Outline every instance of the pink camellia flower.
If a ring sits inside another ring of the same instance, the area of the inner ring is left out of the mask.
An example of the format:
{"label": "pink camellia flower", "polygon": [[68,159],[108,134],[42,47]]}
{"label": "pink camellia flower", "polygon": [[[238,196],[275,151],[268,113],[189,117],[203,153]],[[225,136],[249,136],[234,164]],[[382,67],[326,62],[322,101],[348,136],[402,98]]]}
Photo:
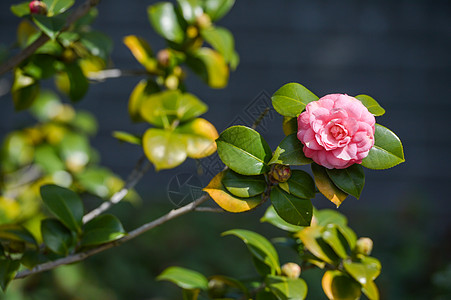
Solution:
{"label": "pink camellia flower", "polygon": [[363,158],[365,158],[374,144],[375,118],[361,102],[355,98],[344,94],[331,94],[323,97],[317,101],[311,102],[307,105],[305,111],[298,116],[298,130],[297,137],[304,145],[303,149],[305,156],[310,158],[318,164],[330,169],[343,169],[348,167],[355,163],[361,163]]}

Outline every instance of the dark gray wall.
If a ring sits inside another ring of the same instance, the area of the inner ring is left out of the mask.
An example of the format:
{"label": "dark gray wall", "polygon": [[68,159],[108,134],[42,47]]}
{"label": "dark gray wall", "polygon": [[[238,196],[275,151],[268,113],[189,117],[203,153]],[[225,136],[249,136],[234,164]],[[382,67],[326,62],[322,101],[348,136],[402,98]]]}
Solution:
{"label": "dark gray wall", "polygon": [[[221,130],[244,113],[244,108],[257,98],[272,93],[283,84],[292,81],[302,83],[318,95],[340,92],[352,95],[367,93],[377,99],[388,112],[378,122],[390,128],[400,136],[404,144],[407,162],[389,171],[367,171],[367,182],[361,200],[349,199],[341,206],[344,212],[362,212],[377,211],[382,217],[385,211],[402,211],[417,199],[428,218],[445,221],[449,213],[450,153],[451,139],[448,131],[451,87],[451,3],[447,1],[366,1],[356,0],[334,1],[267,1],[248,0],[237,2],[232,12],[219,22],[235,34],[237,49],[241,57],[241,63],[225,90],[211,90],[194,77],[188,80],[189,89],[210,105],[210,110],[205,116]],[[86,99],[75,106],[89,109],[100,118],[100,136],[93,142],[103,156],[103,163],[125,177],[141,152],[132,146],[118,144],[111,136],[111,130],[143,131],[145,126],[131,124],[127,118],[127,103],[129,94],[139,78],[110,79],[102,84],[92,85]],[[156,50],[165,45],[153,31],[148,22],[145,8],[154,1],[104,1],[99,5],[100,15],[94,26],[113,37],[115,44],[112,60],[117,68],[135,68],[139,67],[121,41],[126,34],[137,34],[149,40]],[[179,172],[195,172],[195,164],[191,160],[176,170],[147,175],[139,188],[144,193],[151,191],[164,194],[168,180]],[[25,124],[26,114],[13,112],[10,95],[0,97],[0,131],[2,135],[13,127]],[[0,4],[0,41],[5,44],[13,43],[18,20],[9,11],[9,5],[15,1],[2,0]],[[278,117],[271,115],[272,121],[265,123],[264,134],[274,148],[283,136]],[[318,199],[317,206],[331,206],[323,199]],[[202,181],[207,182],[208,178],[203,176]]]}

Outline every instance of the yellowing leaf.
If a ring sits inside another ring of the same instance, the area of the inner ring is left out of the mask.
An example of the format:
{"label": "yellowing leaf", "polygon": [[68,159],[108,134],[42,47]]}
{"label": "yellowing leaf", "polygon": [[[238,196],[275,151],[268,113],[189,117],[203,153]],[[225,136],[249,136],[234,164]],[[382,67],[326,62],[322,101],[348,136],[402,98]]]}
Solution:
{"label": "yellowing leaf", "polygon": [[208,193],[213,200],[222,208],[227,211],[237,213],[247,211],[252,209],[259,205],[261,201],[261,195],[249,198],[239,198],[231,195],[225,188],[222,183],[222,180],[225,175],[225,171],[222,171],[215,176],[208,185],[203,190]]}
{"label": "yellowing leaf", "polygon": [[208,156],[212,154],[216,151],[216,145],[215,141],[219,136],[217,131],[215,127],[211,123],[206,120],[201,118],[198,118],[181,126],[176,129],[176,132],[181,133],[181,138],[185,141],[187,154],[189,157],[197,159],[202,158]]}
{"label": "yellowing leaf", "polygon": [[329,299],[334,300],[356,300],[360,298],[361,292],[361,288],[359,284],[354,280],[345,274],[340,271],[336,270],[330,270],[326,271],[322,279],[322,285],[324,292]]}
{"label": "yellowing leaf", "polygon": [[311,167],[314,175],[314,179],[317,187],[320,192],[328,199],[335,204],[338,208],[348,195],[337,187],[330,179],[324,167],[320,166],[316,164],[312,164]]}
{"label": "yellowing leaf", "polygon": [[143,39],[139,37],[132,35],[124,37],[123,42],[127,46],[139,63],[140,63],[149,71],[153,71],[157,70],[157,60],[153,57],[153,53],[151,49],[149,44]]}

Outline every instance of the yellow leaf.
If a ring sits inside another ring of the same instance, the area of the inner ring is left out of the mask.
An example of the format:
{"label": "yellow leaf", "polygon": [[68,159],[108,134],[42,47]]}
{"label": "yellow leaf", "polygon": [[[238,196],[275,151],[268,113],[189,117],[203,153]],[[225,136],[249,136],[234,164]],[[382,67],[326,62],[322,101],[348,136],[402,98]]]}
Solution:
{"label": "yellow leaf", "polygon": [[311,164],[314,177],[315,183],[319,191],[328,199],[335,204],[338,208],[348,195],[337,187],[330,179],[324,167],[315,164]]}
{"label": "yellow leaf", "polygon": [[322,284],[323,290],[327,297],[332,300],[356,300],[360,298],[361,294],[361,289],[360,285],[354,280],[345,274],[340,271],[336,270],[330,270],[326,271],[322,279]]}
{"label": "yellow leaf", "polygon": [[215,140],[219,137],[218,133],[215,127],[210,122],[202,118],[198,118],[177,128],[177,132],[183,134],[183,138],[186,142],[187,148],[187,152],[188,156],[195,159],[199,159],[208,156],[212,154],[216,151],[216,144]]}
{"label": "yellow leaf", "polygon": [[251,210],[257,206],[261,203],[261,195],[249,198],[240,198],[233,196],[229,193],[227,191],[223,185],[222,180],[225,174],[225,171],[222,171],[215,176],[208,185],[203,190],[208,193],[213,200],[222,208],[227,211],[237,213]]}
{"label": "yellow leaf", "polygon": [[153,71],[157,70],[157,60],[153,56],[153,54],[149,44],[143,39],[139,37],[132,35],[128,35],[123,40],[124,44],[129,48],[133,55],[137,60],[140,63],[149,71]]}

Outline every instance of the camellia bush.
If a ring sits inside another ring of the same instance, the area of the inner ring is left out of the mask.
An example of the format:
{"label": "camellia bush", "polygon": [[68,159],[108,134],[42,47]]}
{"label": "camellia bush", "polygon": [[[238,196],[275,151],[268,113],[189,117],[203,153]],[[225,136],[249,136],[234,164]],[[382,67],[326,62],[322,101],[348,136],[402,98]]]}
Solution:
{"label": "camellia bush", "polygon": [[[402,145],[396,134],[375,120],[386,112],[370,95],[331,94],[319,97],[298,82],[287,83],[275,91],[271,99],[275,111],[283,116],[283,131],[286,137],[272,150],[261,134],[255,130],[265,111],[253,126],[231,126],[219,134],[211,122],[201,117],[209,109],[206,103],[188,91],[185,81],[187,75],[199,76],[210,88],[223,88],[228,84],[229,75],[239,64],[232,32],[214,24],[234,6],[234,0],[184,0],[154,3],[147,8],[150,25],[167,43],[167,48],[156,51],[149,42],[135,35],[124,36],[123,41],[143,69],[133,71],[114,69],[109,56],[113,43],[108,36],[92,29],[90,25],[97,15],[98,0],[87,0],[74,6],[74,0],[36,0],[11,5],[11,11],[22,20],[17,29],[18,52],[5,54],[0,73],[14,76],[10,92],[16,111],[28,110],[36,120],[36,124],[9,132],[2,143],[0,170],[0,283],[3,290],[14,280],[83,260],[88,257],[124,243],[175,218],[193,211],[243,213],[265,204],[267,208],[260,221],[269,223],[286,233],[276,241],[295,252],[299,260],[281,265],[278,253],[272,243],[262,235],[244,229],[230,229],[221,235],[239,238],[248,250],[257,275],[252,281],[220,275],[206,276],[182,266],[172,266],[163,271],[156,279],[170,281],[182,289],[183,299],[304,299],[311,296],[300,271],[316,267],[324,273],[321,284],[328,299],[359,299],[363,293],[368,299],[380,299],[375,280],[381,272],[381,263],[370,255],[374,243],[367,237],[358,237],[348,225],[346,217],[335,210],[314,208],[310,200],[320,193],[338,207],[349,195],[359,198],[365,183],[365,168],[378,170],[391,168],[405,161]],[[131,231],[126,231],[117,217],[105,211],[125,198],[132,200],[140,196],[132,189],[153,165],[155,171],[175,168],[188,159],[201,159],[217,152],[225,167],[203,189],[204,193],[197,199]],[[99,164],[99,155],[91,146],[89,140],[97,131],[96,119],[88,112],[75,110],[71,103],[81,101],[91,85],[111,78],[132,75],[143,77],[130,92],[128,107],[131,120],[149,125],[139,136],[120,130],[112,134],[119,140],[136,145],[144,152],[126,181]],[[86,212],[84,200],[89,196],[104,199],[101,206]],[[43,80],[54,82],[53,89],[44,88]],[[203,206],[211,198],[219,207]]]}

